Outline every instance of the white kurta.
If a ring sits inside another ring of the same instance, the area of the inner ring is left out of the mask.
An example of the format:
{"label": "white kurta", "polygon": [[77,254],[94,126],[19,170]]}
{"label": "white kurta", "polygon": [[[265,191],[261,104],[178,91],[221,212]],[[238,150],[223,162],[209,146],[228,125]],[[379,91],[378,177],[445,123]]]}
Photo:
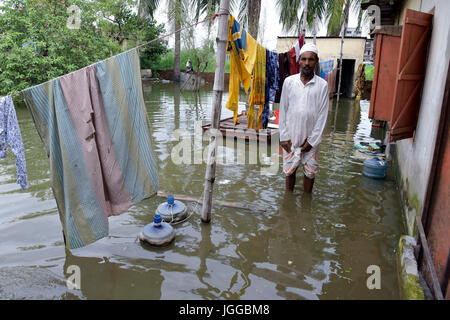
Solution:
{"label": "white kurta", "polygon": [[300,78],[300,74],[295,74],[286,78],[283,85],[280,103],[279,128],[280,132],[280,141],[286,141],[291,140],[292,145],[292,149],[300,147],[306,139],[312,148],[309,152],[302,154],[302,163],[305,164],[318,150],[322,138],[322,134],[326,124],[329,104],[328,85],[326,81],[316,75],[305,85],[303,83]]}

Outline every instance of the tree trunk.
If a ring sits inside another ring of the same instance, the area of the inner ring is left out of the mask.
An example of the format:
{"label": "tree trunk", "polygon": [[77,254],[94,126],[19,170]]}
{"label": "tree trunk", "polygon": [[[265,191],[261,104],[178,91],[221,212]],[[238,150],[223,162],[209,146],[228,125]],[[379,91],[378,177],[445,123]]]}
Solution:
{"label": "tree trunk", "polygon": [[142,20],[144,15],[144,11],[143,7],[142,0],[140,0],[138,4],[138,17]]}
{"label": "tree trunk", "polygon": [[261,0],[248,0],[248,31],[253,38],[257,40],[258,34],[259,20],[261,8]]}
{"label": "tree trunk", "polygon": [[[175,41],[174,62],[174,67],[173,80],[177,82],[181,81],[180,80],[180,59],[181,45],[180,32],[176,32],[178,33],[175,33]],[[175,25],[175,30],[179,30],[181,27],[181,0],[177,0],[176,4],[175,5],[175,17],[174,21]]]}

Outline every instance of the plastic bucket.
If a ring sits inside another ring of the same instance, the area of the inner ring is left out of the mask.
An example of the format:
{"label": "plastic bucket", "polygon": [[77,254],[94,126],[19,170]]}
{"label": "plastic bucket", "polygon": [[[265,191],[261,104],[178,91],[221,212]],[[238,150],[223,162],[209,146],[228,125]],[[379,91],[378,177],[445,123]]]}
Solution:
{"label": "plastic bucket", "polygon": [[370,178],[379,179],[384,179],[386,176],[387,167],[387,163],[383,160],[379,158],[374,158],[372,159],[368,159],[364,161],[363,174],[364,175]]}

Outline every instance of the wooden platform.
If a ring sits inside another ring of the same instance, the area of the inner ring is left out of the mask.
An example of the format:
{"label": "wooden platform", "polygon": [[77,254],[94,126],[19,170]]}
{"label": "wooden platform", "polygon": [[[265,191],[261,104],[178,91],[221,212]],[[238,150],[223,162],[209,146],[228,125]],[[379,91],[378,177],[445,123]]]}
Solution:
{"label": "wooden platform", "polygon": [[[238,116],[239,124],[234,127],[234,122],[233,117],[227,118],[220,121],[220,127],[219,129],[224,137],[233,137],[237,139],[264,141],[270,143],[272,139],[279,139],[279,130],[271,128],[263,129],[258,131],[254,129],[247,128],[247,114],[241,114]],[[211,124],[206,125],[202,126],[203,132],[210,130]]]}

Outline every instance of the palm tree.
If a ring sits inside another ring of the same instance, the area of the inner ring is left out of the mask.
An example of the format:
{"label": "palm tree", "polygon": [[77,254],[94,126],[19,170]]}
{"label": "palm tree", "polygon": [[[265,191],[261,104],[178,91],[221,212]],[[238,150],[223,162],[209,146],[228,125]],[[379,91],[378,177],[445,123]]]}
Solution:
{"label": "palm tree", "polygon": [[155,12],[159,5],[160,1],[161,0],[139,0],[138,3],[138,14],[139,18],[143,19],[149,17],[153,18]]}
{"label": "palm tree", "polygon": [[[360,5],[363,0],[277,0],[277,5],[280,11],[280,21],[285,31],[289,31],[294,30],[298,35],[305,34],[306,29],[310,30],[314,27],[313,24],[315,18],[320,21],[325,21],[327,25],[327,36],[339,36],[344,22],[348,22],[348,14],[346,19],[343,19],[344,15],[344,11],[350,9],[357,10],[361,13]],[[362,14],[359,14],[358,26],[359,25],[362,18]]]}
{"label": "palm tree", "polygon": [[[192,0],[192,4],[195,9],[195,18],[197,22],[202,14],[203,16],[205,13],[207,17],[212,16],[216,11],[217,13],[220,6],[220,0]],[[208,34],[212,33],[211,32],[212,21],[208,21]]]}
{"label": "palm tree", "polygon": [[248,27],[248,32],[256,39],[257,39],[259,26],[260,13],[261,9],[261,0],[248,0],[244,1],[240,1],[243,2],[247,3],[247,9],[248,19],[247,23]]}
{"label": "palm tree", "polygon": [[[169,21],[173,21],[174,25],[174,31],[180,29],[182,24],[183,6],[182,0],[167,0],[167,6]],[[139,0],[138,7],[138,13],[139,17],[144,18],[150,16],[151,18],[160,4],[160,0]],[[180,59],[181,43],[180,34],[179,32],[175,34],[174,66],[174,79],[172,80],[179,82],[180,80]]]}
{"label": "palm tree", "polygon": [[[230,6],[233,11],[237,9],[238,13],[237,19],[244,28],[256,39],[258,35],[259,28],[259,24],[261,8],[261,0],[230,0]],[[210,13],[214,11],[219,8],[220,0],[193,0],[194,3],[196,3],[197,13],[197,19],[202,14],[206,12]]]}
{"label": "palm tree", "polygon": [[[309,6],[311,9],[312,2],[315,0],[277,0],[276,4],[280,11],[280,18],[279,22],[281,23],[285,31],[295,30],[296,33],[300,36],[307,23],[307,16],[311,14],[312,11],[305,10]],[[299,16],[300,9],[302,14]]]}

